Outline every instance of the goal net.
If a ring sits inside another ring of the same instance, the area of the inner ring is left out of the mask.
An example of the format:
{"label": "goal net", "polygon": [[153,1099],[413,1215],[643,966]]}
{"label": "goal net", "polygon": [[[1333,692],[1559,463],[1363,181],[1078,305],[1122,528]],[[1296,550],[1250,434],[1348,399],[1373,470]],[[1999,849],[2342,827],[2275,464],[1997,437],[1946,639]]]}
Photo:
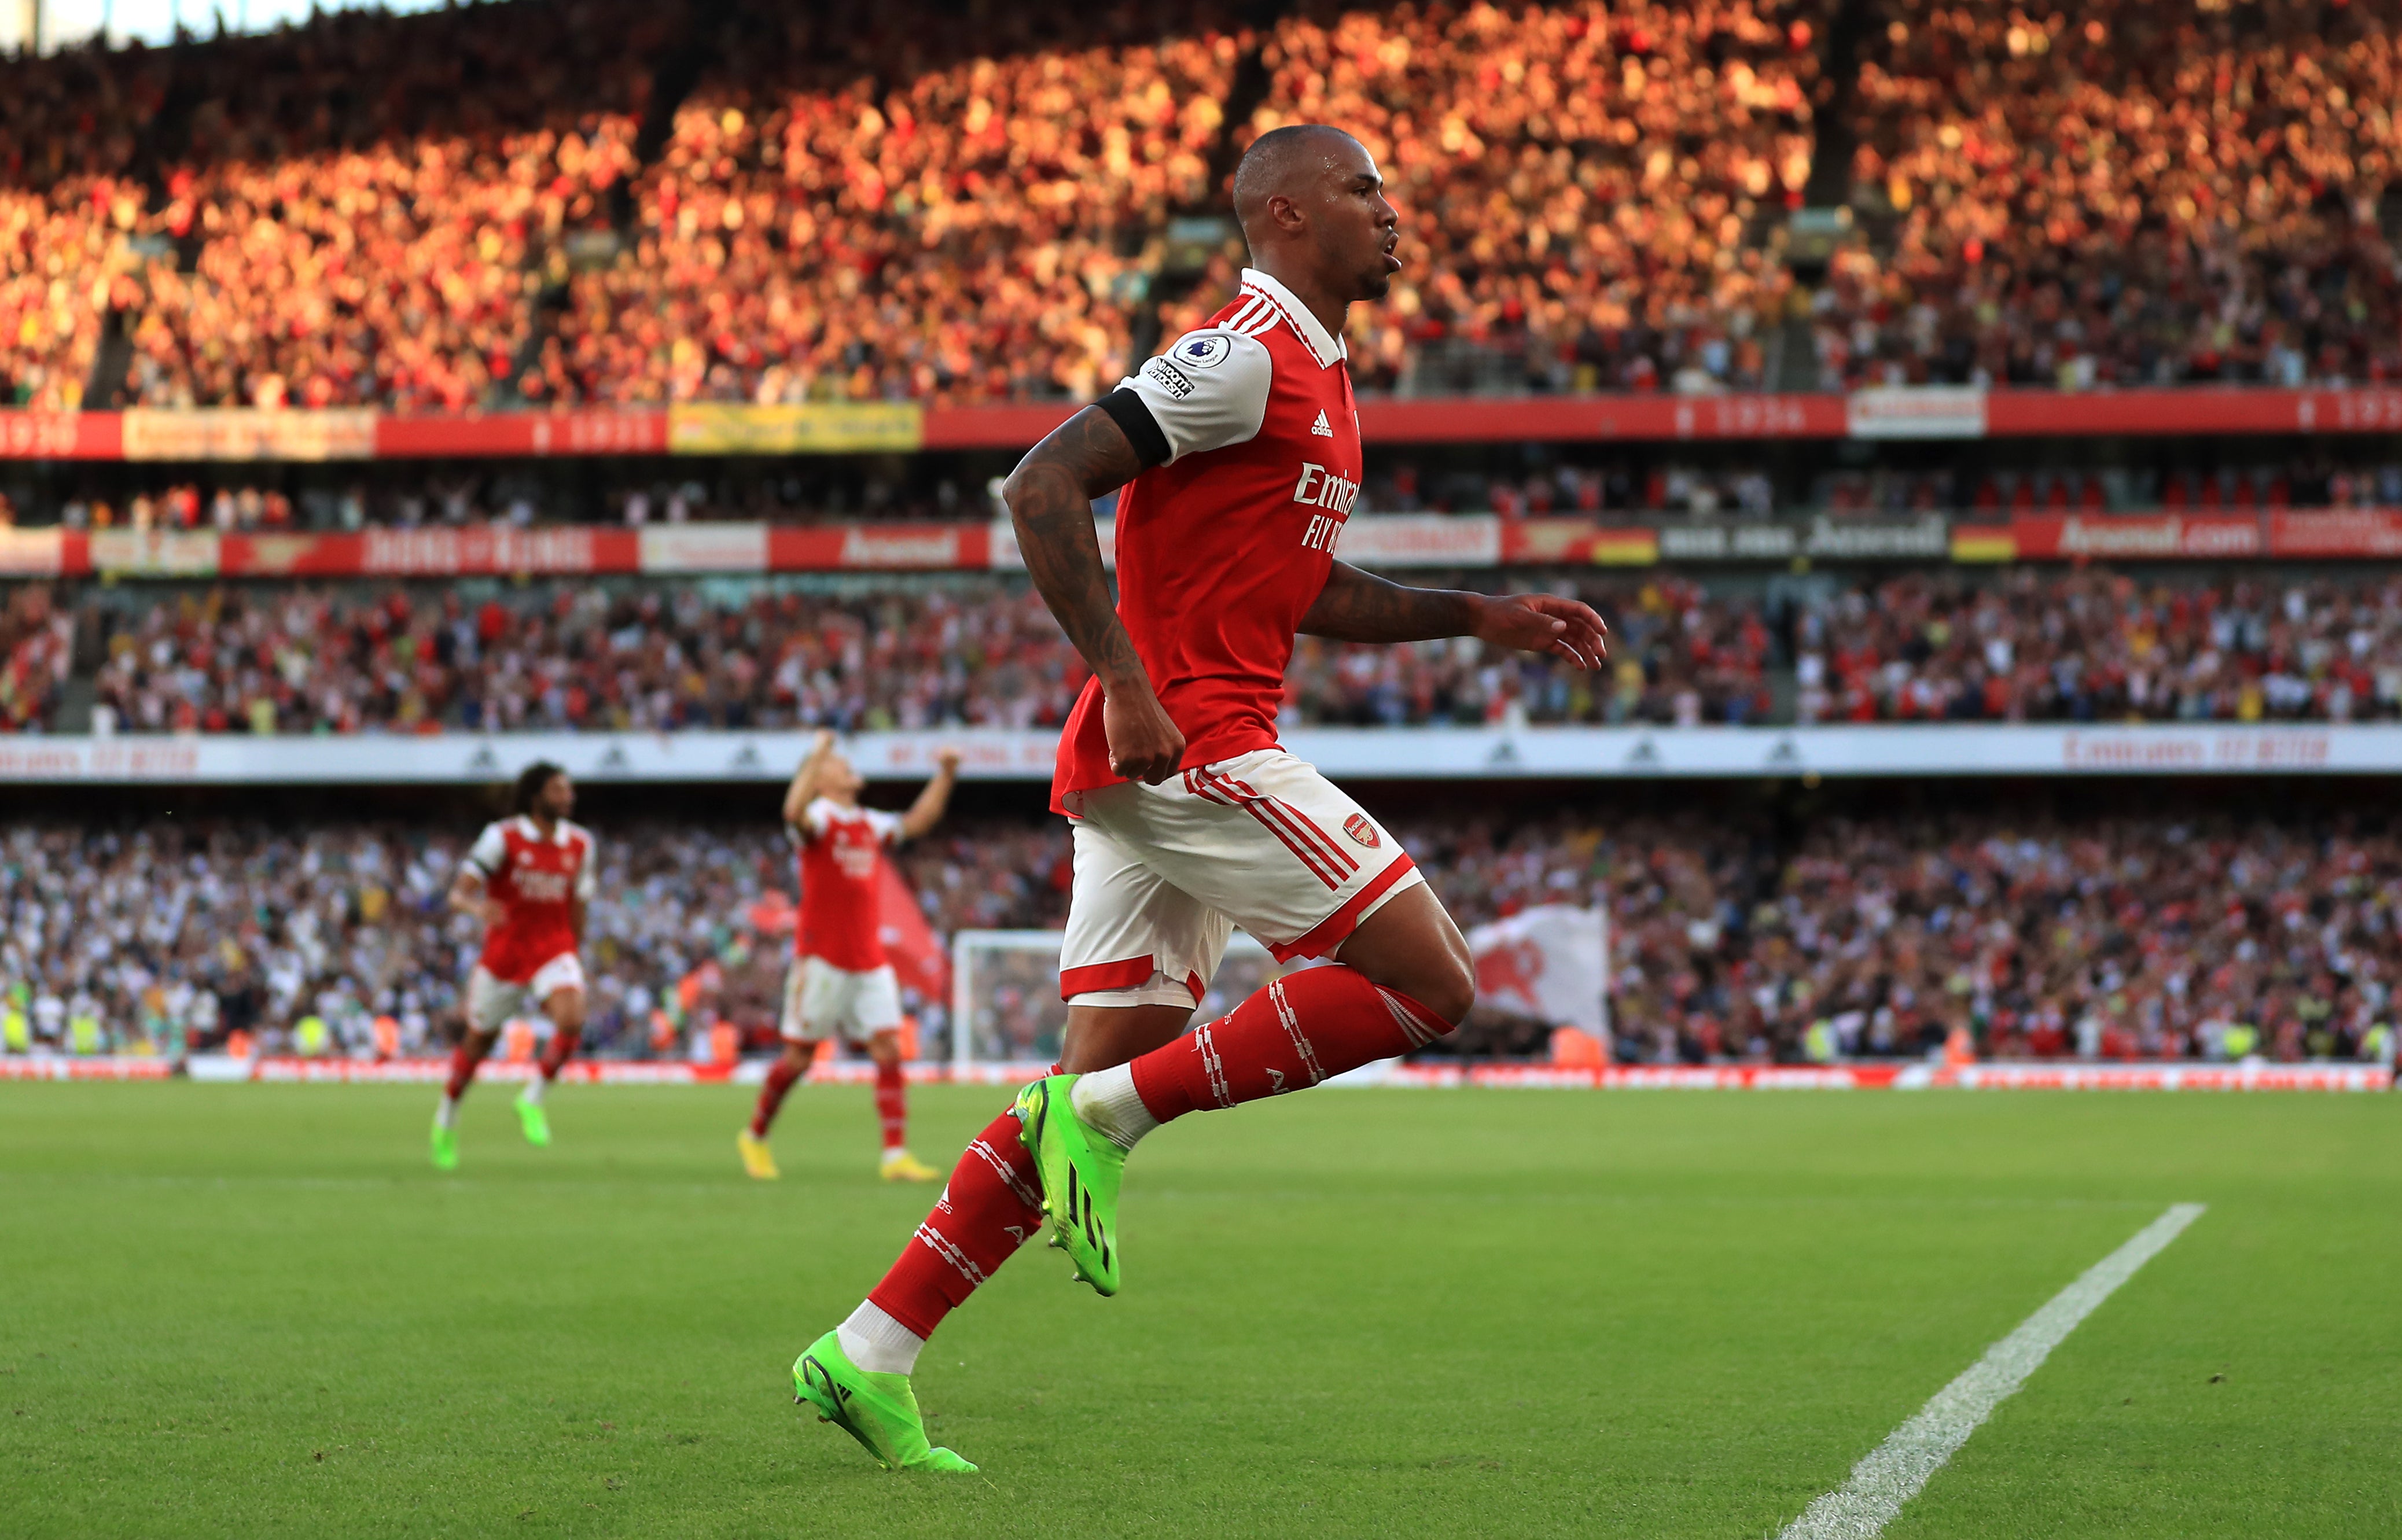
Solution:
{"label": "goal net", "polygon": [[[956,1067],[1007,1066],[1013,1073],[1034,1074],[1056,1060],[1068,1011],[1057,988],[1063,932],[1013,929],[956,931],[952,943],[951,1059]],[[1278,964],[1255,939],[1236,931],[1194,1017],[1196,1023],[1213,1020],[1274,978],[1308,963]]]}

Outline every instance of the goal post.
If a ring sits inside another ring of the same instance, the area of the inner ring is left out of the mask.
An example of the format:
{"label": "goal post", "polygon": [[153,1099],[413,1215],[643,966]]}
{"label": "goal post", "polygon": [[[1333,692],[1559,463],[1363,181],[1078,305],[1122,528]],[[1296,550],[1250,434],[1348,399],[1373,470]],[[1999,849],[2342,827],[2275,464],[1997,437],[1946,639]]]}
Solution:
{"label": "goal post", "polygon": [[[1056,1060],[1068,1011],[1057,987],[1063,931],[1033,929],[971,929],[955,932],[952,942],[951,1060],[955,1067],[1006,1065],[1035,1073]],[[1278,964],[1258,941],[1238,931],[1231,937],[1223,959],[1194,1017],[1196,1023],[1214,1019],[1272,979],[1309,963]]]}

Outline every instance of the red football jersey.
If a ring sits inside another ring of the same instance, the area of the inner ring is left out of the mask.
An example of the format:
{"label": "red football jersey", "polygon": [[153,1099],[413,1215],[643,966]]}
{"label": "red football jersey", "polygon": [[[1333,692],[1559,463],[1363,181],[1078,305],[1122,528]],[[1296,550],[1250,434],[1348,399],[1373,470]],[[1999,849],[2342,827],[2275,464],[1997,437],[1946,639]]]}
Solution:
{"label": "red football jersey", "polygon": [[[1325,585],[1335,546],[1360,490],[1362,449],[1344,346],[1280,282],[1260,271],[1246,268],[1238,298],[1122,383],[1149,408],[1171,452],[1166,461],[1142,472],[1119,494],[1115,528],[1118,612],[1162,702],[1188,742],[1181,767],[1189,768],[1277,744],[1276,722],[1298,623]],[[1072,793],[1111,783],[1098,681],[1088,680],[1061,736],[1055,775],[1054,807],[1066,812]]]}
{"label": "red football jersey", "polygon": [[487,893],[504,906],[507,916],[501,925],[487,928],[480,965],[498,981],[524,983],[545,963],[578,947],[572,918],[574,901],[590,898],[595,888],[594,841],[589,832],[569,821],[559,821],[546,841],[530,818],[521,816],[486,826],[466,858],[482,874]]}
{"label": "red football jersey", "polygon": [[897,839],[903,819],[889,812],[838,804],[821,796],[804,809],[802,825],[792,832],[800,846],[798,870],[801,897],[795,953],[848,971],[865,971],[884,966],[888,959],[881,935],[878,870],[882,847]]}

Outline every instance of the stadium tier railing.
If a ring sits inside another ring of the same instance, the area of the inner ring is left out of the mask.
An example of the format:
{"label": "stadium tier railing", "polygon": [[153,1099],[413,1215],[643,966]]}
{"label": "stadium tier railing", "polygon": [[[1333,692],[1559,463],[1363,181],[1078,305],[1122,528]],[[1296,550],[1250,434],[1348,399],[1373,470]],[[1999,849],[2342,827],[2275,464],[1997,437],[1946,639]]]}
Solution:
{"label": "stadium tier railing", "polygon": [[[2402,723],[2199,723],[2082,724],[2046,722],[1760,726],[1302,727],[1283,735],[1291,749],[1337,777],[1370,779],[1571,779],[2182,775],[2377,775],[2402,772]],[[504,780],[536,759],[549,759],[586,782],[780,784],[807,748],[808,732],[695,730],[668,733],[614,733],[82,736],[32,734],[0,737],[0,785],[480,785]],[[990,781],[1047,782],[1056,762],[1056,730],[962,728],[857,734],[846,742],[852,760],[871,780],[922,780],[945,745],[961,749],[963,777]]]}

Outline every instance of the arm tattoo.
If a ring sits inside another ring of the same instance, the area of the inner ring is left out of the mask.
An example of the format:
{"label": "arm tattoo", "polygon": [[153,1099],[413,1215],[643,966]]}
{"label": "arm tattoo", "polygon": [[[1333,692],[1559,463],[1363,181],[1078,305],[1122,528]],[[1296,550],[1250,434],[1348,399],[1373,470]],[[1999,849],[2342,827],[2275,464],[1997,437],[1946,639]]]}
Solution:
{"label": "arm tattoo", "polygon": [[1115,610],[1093,520],[1090,500],[1130,480],[1141,470],[1137,452],[1116,422],[1098,408],[1087,406],[1037,445],[1011,475],[1002,491],[1030,577],[1065,632],[1108,691],[1144,678],[1142,665]]}
{"label": "arm tattoo", "polygon": [[1392,642],[1456,637],[1472,633],[1481,603],[1480,596],[1463,592],[1407,587],[1371,575],[1339,560],[1333,563],[1324,588],[1305,615],[1299,628],[1305,634],[1348,641]]}

